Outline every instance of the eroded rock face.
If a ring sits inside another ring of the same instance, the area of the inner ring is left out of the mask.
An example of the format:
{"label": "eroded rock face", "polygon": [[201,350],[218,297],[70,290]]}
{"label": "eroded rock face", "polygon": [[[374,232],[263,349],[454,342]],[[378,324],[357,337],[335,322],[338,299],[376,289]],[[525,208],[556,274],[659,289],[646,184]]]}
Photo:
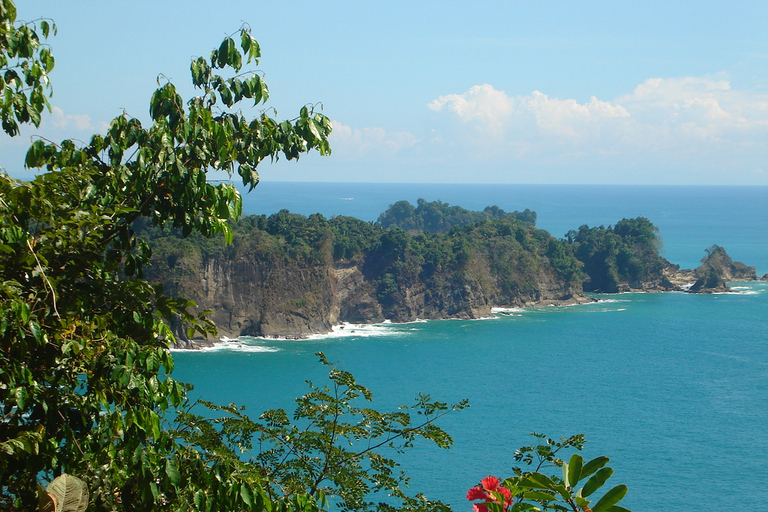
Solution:
{"label": "eroded rock face", "polygon": [[375,290],[370,282],[366,281],[360,268],[354,265],[341,265],[333,269],[336,286],[336,301],[338,309],[338,314],[337,318],[339,322],[358,323],[377,323],[385,320],[381,306],[373,295]]}
{"label": "eroded rock face", "polygon": [[[407,250],[408,241],[404,233],[391,235],[388,249],[359,252],[350,260],[333,257],[333,245],[328,238],[319,237],[310,245],[284,245],[284,239],[263,235],[256,229],[253,235],[222,249],[200,248],[205,241],[176,241],[167,251],[158,250],[152,266],[147,269],[147,278],[164,284],[166,295],[186,297],[194,301],[200,310],[211,310],[209,317],[217,326],[219,337],[255,336],[297,338],[328,332],[336,325],[347,323],[409,322],[414,320],[451,318],[472,319],[492,316],[492,308],[572,304],[592,300],[583,296],[583,275],[578,266],[556,265],[549,259],[559,257],[555,245],[526,247],[509,236],[491,232],[490,241],[450,248],[451,257],[429,259],[423,254]],[[701,293],[728,291],[727,281],[756,279],[754,268],[732,261],[721,247],[713,246],[700,267],[694,271],[679,269],[654,253],[646,265],[650,270],[623,277],[613,276],[611,291],[653,291],[684,290]],[[181,325],[174,327],[181,340],[186,338]],[[544,234],[520,231],[516,236],[525,237]]]}
{"label": "eroded rock face", "polygon": [[291,338],[301,338],[310,334],[328,332],[338,320],[338,307],[335,301],[335,277],[326,265],[299,259],[291,261],[269,256],[258,257],[243,254],[232,257],[220,255],[200,261],[190,258],[175,263],[181,269],[165,280],[166,289],[171,290],[173,294],[186,297],[194,301],[200,310],[211,310],[209,318],[216,324],[220,337],[235,338],[239,336],[275,336]]}
{"label": "eroded rock face", "polygon": [[[480,256],[461,273],[433,275],[426,281],[415,275],[405,277],[399,288],[399,296],[384,301],[378,294],[371,275],[366,276],[362,265],[311,258],[286,259],[269,255],[237,254],[219,255],[213,257],[179,258],[174,261],[174,272],[166,277],[166,289],[195,301],[200,310],[211,310],[209,317],[217,326],[220,337],[256,336],[294,338],[304,338],[312,334],[329,332],[333,326],[343,323],[375,323],[384,321],[405,322],[422,319],[458,318],[471,319],[491,316],[493,307],[518,307],[542,304],[567,304],[586,300],[580,287],[559,279],[545,264],[533,281],[516,288],[503,288],[490,270],[489,264]],[[176,333],[185,338],[179,327]],[[159,275],[163,275],[162,269],[156,269]]]}

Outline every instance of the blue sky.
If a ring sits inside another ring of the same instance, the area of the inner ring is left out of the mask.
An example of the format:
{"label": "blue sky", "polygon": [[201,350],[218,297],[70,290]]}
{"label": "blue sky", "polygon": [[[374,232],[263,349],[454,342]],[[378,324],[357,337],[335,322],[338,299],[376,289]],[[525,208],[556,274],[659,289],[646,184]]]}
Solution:
{"label": "blue sky", "polygon": [[281,118],[294,118],[302,105],[319,102],[334,124],[331,157],[308,156],[297,162],[260,166],[263,180],[407,182],[768,185],[768,1],[596,2],[513,2],[391,1],[385,2],[135,1],[127,2],[39,0],[18,0],[19,18],[29,20],[42,16],[54,19],[60,32],[50,40],[55,57],[53,111],[38,130],[28,130],[16,140],[0,139],[3,168],[20,178],[23,153],[34,133],[58,142],[66,138],[86,140],[124,110],[146,121],[148,102],[160,73],[168,77],[187,95],[191,95],[188,66],[192,57],[204,55],[246,21],[261,44],[263,56],[259,66],[271,90],[270,104]]}

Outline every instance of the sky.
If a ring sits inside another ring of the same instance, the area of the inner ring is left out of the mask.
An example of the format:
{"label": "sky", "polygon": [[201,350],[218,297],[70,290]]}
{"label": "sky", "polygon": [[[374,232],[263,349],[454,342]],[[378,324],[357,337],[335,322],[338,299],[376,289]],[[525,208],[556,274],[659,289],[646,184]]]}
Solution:
{"label": "sky", "polygon": [[160,80],[171,79],[186,98],[195,95],[189,76],[190,59],[208,53],[246,22],[261,45],[262,57],[258,67],[271,91],[267,108],[280,119],[294,119],[303,105],[314,104],[333,121],[332,156],[307,155],[299,161],[260,165],[261,180],[280,181],[469,183],[739,185],[768,185],[768,4],[765,0],[713,1],[431,1],[262,1],[134,0],[130,2],[38,0],[16,0],[20,19],[52,18],[59,33],[49,40],[57,64],[51,75],[53,110],[38,129],[26,129],[20,138],[0,137],[0,165],[14,177],[24,178],[23,156],[31,137],[41,136],[56,142],[66,139],[89,140],[92,133],[104,133],[111,119],[125,112],[148,123],[149,98]]}

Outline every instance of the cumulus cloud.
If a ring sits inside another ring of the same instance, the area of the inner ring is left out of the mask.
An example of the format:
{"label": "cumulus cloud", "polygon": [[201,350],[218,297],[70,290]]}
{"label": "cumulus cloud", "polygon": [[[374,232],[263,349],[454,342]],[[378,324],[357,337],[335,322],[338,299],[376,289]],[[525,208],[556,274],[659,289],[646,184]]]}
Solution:
{"label": "cumulus cloud", "polygon": [[503,127],[504,120],[512,114],[514,109],[512,98],[508,97],[505,92],[496,90],[489,84],[475,85],[463,94],[453,94],[441,96],[429,104],[429,108],[438,112],[445,109],[452,111],[463,121],[478,120],[480,127],[485,127],[489,132],[499,133]]}
{"label": "cumulus cloud", "polygon": [[431,109],[438,112],[445,110],[454,113],[461,122],[473,125],[476,131],[493,134],[499,136],[519,128],[535,127],[541,133],[574,137],[580,137],[589,124],[601,119],[630,117],[628,111],[620,105],[602,101],[593,96],[588,103],[581,104],[573,99],[564,99],[552,98],[537,90],[530,94],[512,97],[488,84],[474,86],[464,93],[441,96],[427,105]]}
{"label": "cumulus cloud", "polygon": [[605,119],[622,118],[629,117],[629,114],[623,106],[601,101],[593,96],[588,103],[580,104],[574,99],[561,100],[556,98],[551,98],[539,91],[533,91],[532,95],[525,97],[519,97],[518,101],[524,109],[530,112],[535,116],[537,126],[541,132],[572,137],[578,137],[591,127],[590,125]]}
{"label": "cumulus cloud", "polygon": [[373,154],[380,156],[394,155],[415,145],[419,142],[416,136],[409,132],[389,132],[385,129],[376,127],[354,128],[333,120],[333,130],[330,137],[330,141],[335,155],[340,156],[351,156],[356,157]]}
{"label": "cumulus cloud", "polygon": [[649,79],[637,86],[633,92],[617,98],[618,102],[627,106],[638,123],[651,127],[662,127],[666,133],[684,135],[711,142],[748,140],[755,135],[764,136],[768,125],[768,95],[734,90],[729,81],[702,77],[685,77],[681,78],[663,79],[657,78]]}
{"label": "cumulus cloud", "polygon": [[[607,101],[593,97],[583,104],[574,99],[553,98],[538,90],[526,95],[510,96],[488,84],[474,86],[464,93],[441,96],[428,104],[429,109],[447,115],[446,124],[453,118],[453,128],[464,132],[457,135],[464,145],[484,146],[505,155],[524,147],[526,153],[545,152],[549,156],[556,154],[566,155],[632,154],[636,156],[649,152],[670,151],[702,154],[718,150],[732,151],[735,146],[765,147],[768,134],[768,94],[734,90],[728,80],[705,77],[685,77],[681,78],[651,78],[638,85],[632,92]],[[478,134],[492,134],[496,137],[492,145]],[[434,140],[447,140],[446,136]]]}
{"label": "cumulus cloud", "polygon": [[50,117],[46,120],[53,128],[60,129],[66,129],[87,130],[92,128],[90,116],[83,114],[75,115],[69,114],[65,114],[61,108],[53,106],[52,108]]}

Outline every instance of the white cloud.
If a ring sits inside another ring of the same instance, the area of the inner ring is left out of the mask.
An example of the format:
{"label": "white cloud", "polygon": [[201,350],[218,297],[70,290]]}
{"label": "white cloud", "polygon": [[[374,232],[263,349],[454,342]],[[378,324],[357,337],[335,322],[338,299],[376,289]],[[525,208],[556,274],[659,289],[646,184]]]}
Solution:
{"label": "white cloud", "polygon": [[561,100],[556,98],[550,98],[545,94],[535,90],[530,96],[517,98],[521,105],[535,116],[539,130],[544,133],[579,137],[589,130],[591,125],[603,119],[624,118],[630,116],[624,107],[599,100],[593,96],[586,104],[580,104],[574,99]]}
{"label": "white cloud", "polygon": [[489,84],[475,85],[465,93],[441,96],[429,104],[429,108],[438,112],[445,108],[453,112],[463,121],[478,120],[480,127],[485,127],[489,132],[497,133],[502,130],[504,120],[510,116],[514,110],[512,98],[508,97],[505,92],[496,90]]}
{"label": "white cloud", "polygon": [[664,127],[667,133],[690,136],[711,142],[722,142],[729,141],[735,143],[766,135],[765,131],[768,127],[768,94],[734,90],[728,81],[702,77],[685,77],[668,79],[652,78],[638,85],[632,93],[620,97],[616,100],[626,106],[637,120],[648,127]]}
{"label": "white cloud", "polygon": [[[553,98],[538,90],[526,95],[510,96],[488,84],[474,86],[464,93],[441,96],[427,105],[430,109],[442,113],[441,130],[432,138],[447,147],[457,147],[466,154],[474,154],[481,148],[486,159],[492,151],[495,158],[511,160],[522,155],[566,162],[575,159],[599,158],[607,155],[642,164],[669,154],[679,161],[686,154],[689,164],[716,156],[725,161],[745,148],[752,148],[750,153],[738,155],[740,160],[759,160],[759,150],[768,151],[768,95],[759,92],[734,90],[728,80],[705,77],[655,78],[646,80],[629,93],[608,101],[593,97],[583,104],[574,99]],[[488,139],[487,134],[495,135],[492,143]]]}
{"label": "white cloud", "polygon": [[534,91],[529,95],[512,97],[488,84],[474,86],[464,93],[441,96],[427,105],[431,109],[438,112],[445,110],[455,113],[458,119],[465,123],[473,123],[476,130],[499,135],[531,123],[540,131],[544,133],[577,137],[589,122],[600,119],[628,117],[629,113],[621,106],[599,100],[593,96],[588,103],[580,104],[574,99],[561,100],[556,98],[551,98],[539,91]]}
{"label": "white cloud", "polygon": [[335,156],[353,156],[357,157],[372,154],[383,156],[391,156],[403,150],[415,146],[419,141],[411,132],[389,132],[382,128],[374,127],[355,129],[333,120],[333,130],[329,139]]}
{"label": "white cloud", "polygon": [[68,129],[85,130],[92,129],[90,116],[83,114],[75,115],[69,114],[65,114],[61,108],[54,106],[51,111],[51,115],[46,120],[46,124],[49,123],[53,128],[60,129]]}

